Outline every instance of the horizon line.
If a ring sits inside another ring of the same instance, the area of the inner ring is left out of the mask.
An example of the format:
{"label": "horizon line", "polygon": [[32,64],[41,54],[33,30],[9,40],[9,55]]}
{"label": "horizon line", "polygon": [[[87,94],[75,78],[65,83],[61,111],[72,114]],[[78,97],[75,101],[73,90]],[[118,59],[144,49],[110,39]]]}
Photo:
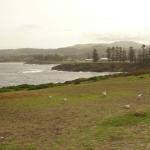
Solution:
{"label": "horizon line", "polygon": [[149,44],[148,44],[148,40],[146,43],[146,41],[144,42],[140,41],[128,40],[117,40],[115,41],[110,41],[96,42],[83,43],[79,43],[71,45],[59,47],[49,48],[51,47],[47,48],[43,48],[31,47],[25,47],[11,48],[0,48],[0,50],[10,50],[25,49],[45,49],[43,50],[52,49],[53,50],[63,48],[72,47],[80,45],[90,45],[94,44],[92,45],[97,44],[111,44],[119,42],[133,42],[139,44],[143,45],[142,44],[146,45],[150,45],[150,41]]}

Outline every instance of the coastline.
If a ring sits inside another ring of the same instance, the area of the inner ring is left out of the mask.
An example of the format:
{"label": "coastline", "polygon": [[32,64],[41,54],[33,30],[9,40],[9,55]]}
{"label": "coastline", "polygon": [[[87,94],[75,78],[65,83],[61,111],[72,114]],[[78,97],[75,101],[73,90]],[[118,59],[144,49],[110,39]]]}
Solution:
{"label": "coastline", "polygon": [[[8,86],[0,87],[0,93],[7,92],[15,91],[28,90],[35,90],[48,88],[60,86],[64,86],[72,84],[78,84],[86,82],[95,82],[101,80],[108,79],[116,77],[133,76],[131,75],[135,76],[143,74],[148,73],[150,72],[150,68],[148,67],[141,67],[141,65],[138,69],[137,64],[132,64],[131,63],[130,68],[128,68],[129,66],[128,64],[111,64],[93,63],[77,63],[75,64],[58,64],[53,66],[52,70],[61,71],[70,71],[81,72],[79,71],[86,72],[113,72],[116,74],[111,74],[102,76],[98,76],[86,78],[79,78],[74,80],[66,81],[62,83],[47,83],[34,85],[30,84],[23,84],[11,86]],[[123,66],[124,65],[124,68],[119,68]],[[95,66],[95,65],[99,67],[96,68]],[[23,63],[25,62],[20,62]],[[95,68],[91,68],[94,67],[95,67]],[[16,63],[15,61],[14,63]]]}
{"label": "coastline", "polygon": [[120,63],[72,63],[68,64],[70,63],[66,64],[68,63],[64,64],[61,64],[53,67],[52,70],[65,71],[73,71],[80,72],[78,71],[89,72],[87,71],[94,72],[127,72],[131,73],[142,72],[150,72],[150,66],[143,65],[139,64]]}
{"label": "coastline", "polygon": [[128,76],[131,74],[125,73],[117,73],[115,74],[110,75],[98,76],[87,78],[79,78],[74,80],[68,81],[63,82],[65,83],[52,83],[40,84],[36,85],[24,84],[13,86],[5,86],[0,88],[0,93],[9,92],[17,91],[28,90],[36,90],[55,87],[61,86],[65,86],[73,84],[77,84],[89,82],[95,82],[101,80],[103,80],[116,77],[121,77]]}

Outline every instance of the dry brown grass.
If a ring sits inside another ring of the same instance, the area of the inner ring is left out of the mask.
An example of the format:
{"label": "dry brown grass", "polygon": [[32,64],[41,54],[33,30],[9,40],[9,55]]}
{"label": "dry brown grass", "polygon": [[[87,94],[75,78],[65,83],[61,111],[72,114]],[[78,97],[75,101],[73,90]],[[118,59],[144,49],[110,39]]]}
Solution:
{"label": "dry brown grass", "polygon": [[[32,145],[38,150],[128,150],[145,150],[150,140],[150,136],[149,134],[150,130],[149,121],[138,122],[137,124],[130,124],[117,127],[111,126],[106,127],[101,124],[107,119],[124,115],[140,110],[149,112],[150,104],[150,77],[143,74],[144,78],[134,77],[121,77],[95,82],[85,83],[78,85],[70,85],[34,91],[27,91],[4,93],[0,93],[0,137],[4,137],[4,139],[0,139],[0,150],[3,144],[7,144],[13,147],[17,145],[20,149],[24,149],[25,146]],[[109,95],[105,97],[100,94],[105,88]],[[126,110],[122,107],[127,104],[131,104],[131,109]],[[140,99],[137,98],[138,93],[142,92],[144,96]],[[52,100],[47,99],[49,95],[53,96]],[[68,101],[64,102],[63,98],[68,97]]]}

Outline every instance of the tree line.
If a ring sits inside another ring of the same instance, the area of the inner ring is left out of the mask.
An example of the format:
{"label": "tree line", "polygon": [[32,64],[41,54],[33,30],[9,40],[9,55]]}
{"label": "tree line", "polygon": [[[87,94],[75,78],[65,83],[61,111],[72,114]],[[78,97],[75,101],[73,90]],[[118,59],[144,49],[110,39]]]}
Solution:
{"label": "tree line", "polygon": [[[128,50],[123,48],[124,47],[117,47],[119,46],[113,47],[108,47],[106,50],[106,57],[107,57],[109,62],[114,62],[123,63],[127,62],[125,63],[133,63],[146,64],[150,64],[150,47],[145,46],[147,45],[142,45],[140,49],[136,49],[133,47],[129,47]],[[99,56],[97,51],[95,48],[93,51],[93,61],[96,62],[99,60]]]}

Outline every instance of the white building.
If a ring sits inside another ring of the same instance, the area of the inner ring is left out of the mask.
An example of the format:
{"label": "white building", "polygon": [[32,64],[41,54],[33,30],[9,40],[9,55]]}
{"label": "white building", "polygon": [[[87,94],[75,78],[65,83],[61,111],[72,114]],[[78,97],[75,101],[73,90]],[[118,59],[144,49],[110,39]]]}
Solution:
{"label": "white building", "polygon": [[93,59],[88,58],[90,59],[85,59],[85,61],[89,62],[93,62]]}
{"label": "white building", "polygon": [[109,60],[109,58],[105,57],[101,57],[100,60],[102,62],[108,62]]}

